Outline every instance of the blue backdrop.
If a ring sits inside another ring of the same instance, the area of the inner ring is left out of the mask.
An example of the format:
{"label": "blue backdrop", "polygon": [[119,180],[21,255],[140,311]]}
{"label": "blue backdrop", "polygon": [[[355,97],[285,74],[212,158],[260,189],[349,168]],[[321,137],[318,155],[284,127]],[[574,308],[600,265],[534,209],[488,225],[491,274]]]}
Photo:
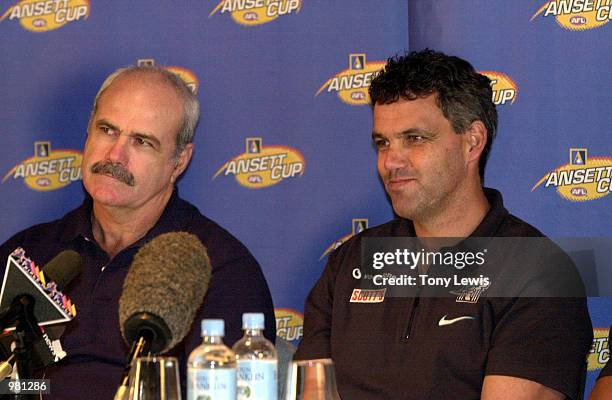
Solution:
{"label": "blue backdrop", "polygon": [[[176,1],[0,0],[0,140],[2,183],[0,241],[33,224],[59,217],[82,202],[80,160],[91,104],[101,81],[116,68],[137,63],[152,63],[170,67],[190,83],[202,102],[202,119],[195,139],[196,155],[179,185],[182,196],[245,242],[262,265],[274,296],[279,334],[293,341],[301,338],[303,301],[324,267],[327,253],[355,232],[391,219],[392,212],[376,174],[367,89],[371,75],[393,54],[429,47],[464,57],[493,79],[501,124],[488,167],[486,183],[503,191],[508,209],[553,237],[610,237],[612,209],[609,196],[612,161],[612,113],[607,111],[612,80],[611,1],[594,1],[588,9],[568,8],[567,1],[391,1],[235,0]],[[612,299],[592,297],[589,302],[596,337],[589,361],[588,392],[602,364],[610,357],[606,337],[612,318]],[[602,170],[590,183],[564,182],[561,175],[586,168]],[[609,264],[595,263],[601,286],[612,280]],[[243,172],[247,163],[260,163],[256,173]]]}

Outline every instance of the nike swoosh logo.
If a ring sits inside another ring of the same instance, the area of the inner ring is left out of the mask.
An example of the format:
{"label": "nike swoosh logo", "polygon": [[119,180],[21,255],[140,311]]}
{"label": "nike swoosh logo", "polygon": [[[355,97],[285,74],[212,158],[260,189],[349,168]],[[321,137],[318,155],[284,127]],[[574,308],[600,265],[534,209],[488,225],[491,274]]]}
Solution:
{"label": "nike swoosh logo", "polygon": [[470,316],[463,316],[452,319],[446,319],[447,315],[445,315],[438,321],[438,326],[443,326],[450,325],[462,320],[471,320],[475,319],[474,317]]}

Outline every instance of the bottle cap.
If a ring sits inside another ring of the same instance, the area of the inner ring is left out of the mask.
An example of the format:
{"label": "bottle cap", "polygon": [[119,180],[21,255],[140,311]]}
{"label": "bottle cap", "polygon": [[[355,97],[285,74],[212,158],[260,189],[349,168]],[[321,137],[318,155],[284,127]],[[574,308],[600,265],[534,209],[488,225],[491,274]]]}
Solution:
{"label": "bottle cap", "polygon": [[220,319],[205,319],[201,321],[201,336],[224,336],[224,320]]}
{"label": "bottle cap", "polygon": [[264,329],[264,313],[244,313],[242,318],[243,324],[242,329]]}

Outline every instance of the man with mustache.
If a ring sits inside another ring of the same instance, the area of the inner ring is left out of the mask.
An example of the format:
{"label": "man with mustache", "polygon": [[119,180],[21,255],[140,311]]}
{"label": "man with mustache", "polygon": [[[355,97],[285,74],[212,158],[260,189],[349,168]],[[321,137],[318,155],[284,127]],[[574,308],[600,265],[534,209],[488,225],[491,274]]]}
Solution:
{"label": "man with mustache", "polygon": [[[501,193],[483,186],[485,165],[497,129],[497,112],[493,103],[490,79],[476,72],[467,61],[430,50],[425,50],[390,59],[381,73],[374,77],[369,88],[373,111],[372,139],[378,155],[378,171],[397,217],[393,221],[364,231],[352,238],[330,255],[326,268],[306,300],[303,338],[296,354],[295,359],[333,358],[342,399],[545,399],[578,398],[587,350],[592,342],[592,330],[585,299],[580,297],[547,298],[522,296],[498,298],[481,296],[488,286],[468,288],[463,292],[435,292],[421,284],[408,296],[389,296],[391,287],[376,291],[373,277],[361,272],[367,261],[360,258],[367,237],[417,237],[425,247],[436,238],[458,238],[451,251],[467,244],[466,237],[540,237],[548,250],[555,248],[538,230],[512,215],[504,208]],[[311,375],[305,385],[311,390],[316,390],[316,378]],[[556,279],[551,266],[536,266],[548,272],[547,278]],[[497,269],[504,260],[493,259],[486,265]],[[415,271],[427,272],[433,265],[419,264]],[[567,269],[572,274],[576,273],[572,265]]]}
{"label": "man with mustache", "polygon": [[158,67],[130,67],[114,72],[104,81],[96,97],[90,119],[82,163],[83,183],[88,196],[83,204],[59,220],[35,226],[17,234],[1,246],[0,255],[3,261],[18,246],[24,247],[27,255],[39,265],[43,265],[64,249],[75,249],[83,258],[83,271],[68,288],[66,293],[77,306],[79,313],[67,326],[61,342],[69,356],[59,364],[45,370],[43,375],[51,381],[51,398],[62,399],[80,398],[95,399],[112,399],[117,388],[125,363],[128,349],[121,336],[118,318],[118,299],[121,294],[123,282],[134,255],[141,246],[162,233],[177,231],[186,231],[195,234],[207,249],[212,265],[212,277],[204,302],[198,311],[190,334],[172,352],[182,363],[181,375],[184,380],[186,356],[200,343],[200,321],[204,318],[224,318],[226,328],[225,342],[230,346],[242,336],[241,317],[244,312],[264,312],[266,317],[266,337],[275,340],[275,324],[271,295],[259,265],[244,245],[215,223],[201,214],[194,206],[180,198],[175,183],[186,168],[193,153],[193,137],[199,117],[199,104],[197,98],[177,75]]}

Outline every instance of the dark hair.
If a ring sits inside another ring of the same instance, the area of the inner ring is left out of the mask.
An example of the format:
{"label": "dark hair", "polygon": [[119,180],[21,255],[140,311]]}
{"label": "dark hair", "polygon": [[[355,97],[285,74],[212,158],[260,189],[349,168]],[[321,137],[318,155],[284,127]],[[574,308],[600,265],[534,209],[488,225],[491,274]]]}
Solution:
{"label": "dark hair", "polygon": [[431,50],[426,49],[418,52],[412,52],[403,56],[398,56],[388,59],[387,65],[372,79],[369,91],[372,108],[377,104],[390,104],[402,99],[411,100],[433,94],[437,94],[437,103],[443,114],[450,122],[456,133],[464,133],[474,121],[481,120],[487,130],[487,140],[480,159],[479,166],[480,177],[483,182],[486,162],[496,133],[498,116],[495,105],[492,100],[491,82],[489,78],[477,72],[469,62],[460,58]]}

